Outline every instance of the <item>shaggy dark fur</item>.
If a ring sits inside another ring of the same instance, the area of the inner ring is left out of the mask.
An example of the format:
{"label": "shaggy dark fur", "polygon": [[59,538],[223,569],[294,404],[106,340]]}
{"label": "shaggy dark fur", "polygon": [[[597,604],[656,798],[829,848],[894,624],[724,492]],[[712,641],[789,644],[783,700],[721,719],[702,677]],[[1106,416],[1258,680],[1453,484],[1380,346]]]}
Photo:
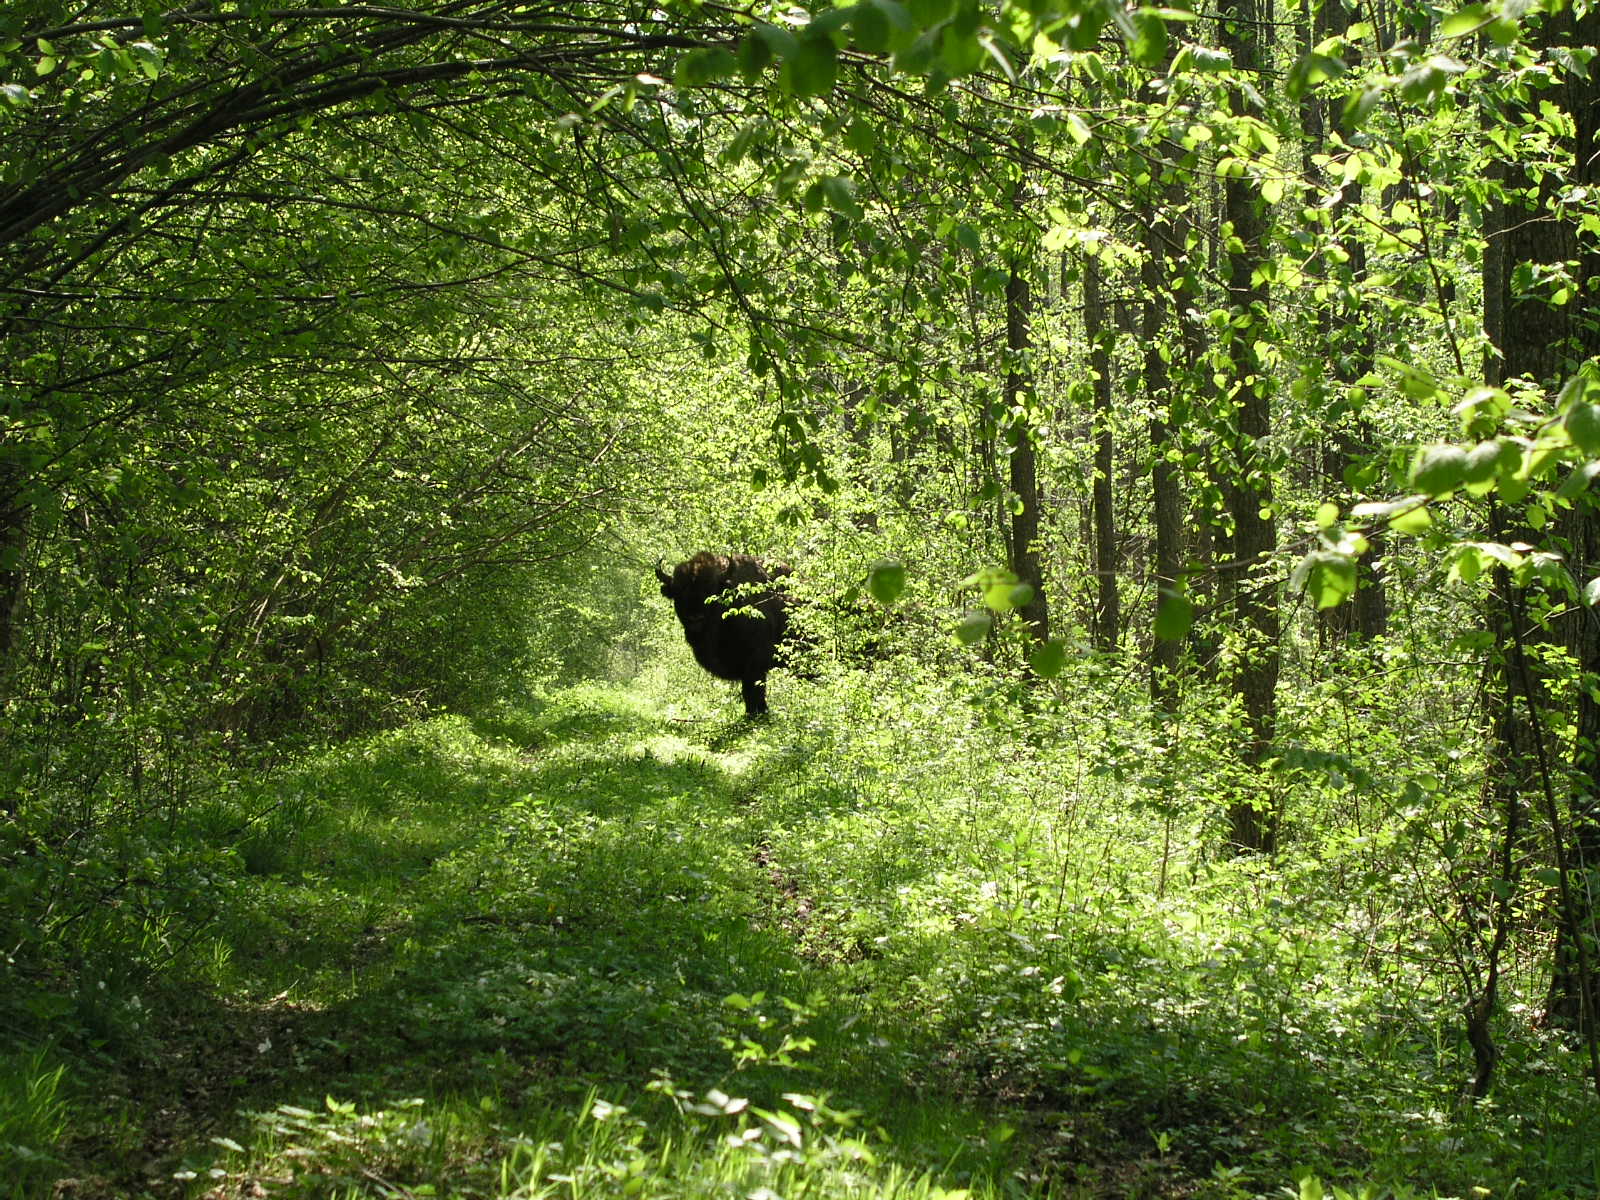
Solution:
{"label": "shaggy dark fur", "polygon": [[780,581],[791,572],[785,565],[766,566],[749,555],[718,555],[704,550],[674,568],[670,575],[657,565],[662,594],[672,600],[687,641],[698,663],[716,677],[740,683],[747,717],[758,717],[767,713],[766,678],[770,670],[783,663],[782,647],[789,634],[789,601]]}

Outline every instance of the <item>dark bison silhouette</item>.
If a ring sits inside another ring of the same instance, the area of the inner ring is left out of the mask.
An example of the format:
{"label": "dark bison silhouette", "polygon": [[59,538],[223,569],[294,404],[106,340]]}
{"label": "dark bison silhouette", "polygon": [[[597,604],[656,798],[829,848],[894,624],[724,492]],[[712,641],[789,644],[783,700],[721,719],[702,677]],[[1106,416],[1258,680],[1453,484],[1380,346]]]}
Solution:
{"label": "dark bison silhouette", "polygon": [[782,584],[791,571],[785,565],[764,566],[760,560],[743,554],[721,555],[704,550],[666,573],[658,563],[656,570],[663,595],[672,600],[687,641],[698,663],[716,677],[740,683],[747,717],[759,717],[767,714],[766,677],[775,666],[784,665],[783,650],[790,637],[789,609],[791,601]]}

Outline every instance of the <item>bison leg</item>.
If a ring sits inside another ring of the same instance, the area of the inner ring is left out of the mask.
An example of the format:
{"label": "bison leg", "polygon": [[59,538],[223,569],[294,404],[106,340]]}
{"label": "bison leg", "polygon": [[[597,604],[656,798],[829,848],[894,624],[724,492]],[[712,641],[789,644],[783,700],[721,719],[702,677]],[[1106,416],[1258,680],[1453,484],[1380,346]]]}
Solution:
{"label": "bison leg", "polygon": [[744,680],[741,685],[746,714],[749,719],[764,716],[768,713],[765,676]]}

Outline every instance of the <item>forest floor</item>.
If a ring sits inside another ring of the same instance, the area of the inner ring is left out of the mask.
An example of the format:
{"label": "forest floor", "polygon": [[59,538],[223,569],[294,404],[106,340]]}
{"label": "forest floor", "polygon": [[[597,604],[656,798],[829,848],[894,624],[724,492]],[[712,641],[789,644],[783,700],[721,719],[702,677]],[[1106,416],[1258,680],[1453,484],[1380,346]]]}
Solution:
{"label": "forest floor", "polygon": [[92,1124],[75,1123],[56,1196],[463,1196],[769,1194],[1023,1193],[1070,1178],[1081,1194],[1188,1195],[1194,1185],[1144,1128],[1041,1108],[910,999],[898,1012],[874,998],[873,950],[848,929],[848,916],[810,894],[784,843],[785,728],[713,716],[674,718],[618,692],[587,688],[538,711],[478,723],[445,718],[336,751],[252,797],[255,831],[240,844],[243,870],[198,957],[208,976],[145,998],[137,1050],[73,1104]]}
{"label": "forest floor", "polygon": [[[1164,935],[1148,889],[1111,868],[1111,850],[1144,844],[1119,813],[1097,825],[1045,788],[1066,860],[1045,855],[1033,815],[1017,821],[1006,761],[960,739],[885,726],[851,748],[801,712],[752,726],[725,709],[654,702],[629,689],[584,685],[478,721],[445,716],[331,750],[198,810],[180,836],[230,847],[213,863],[218,909],[163,979],[105,1000],[119,1015],[97,1066],[66,1077],[60,1178],[39,1194],[63,1197],[666,1197],[931,1196],[1222,1197],[1323,1194],[1312,1172],[1363,1176],[1385,1154],[1383,1196],[1468,1194],[1427,1184],[1530,1170],[1506,1159],[1535,1125],[1555,1139],[1588,1137],[1593,1121],[1558,1098],[1515,1129],[1473,1116],[1468,1130],[1413,1102],[1416,1079],[1387,1078],[1378,1061],[1432,1062],[1431,1051],[1378,1022],[1365,1034],[1315,986],[1314,956],[1281,932],[1303,919],[1276,898],[1192,955]],[[1526,1186],[1506,1194],[1571,1195],[1558,1186]]]}

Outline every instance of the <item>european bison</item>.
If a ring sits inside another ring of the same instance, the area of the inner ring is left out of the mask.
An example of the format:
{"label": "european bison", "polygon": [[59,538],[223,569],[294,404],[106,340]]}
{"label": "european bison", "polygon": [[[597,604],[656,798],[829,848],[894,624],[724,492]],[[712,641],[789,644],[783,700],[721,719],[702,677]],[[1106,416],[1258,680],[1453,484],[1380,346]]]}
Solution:
{"label": "european bison", "polygon": [[780,581],[791,573],[785,565],[766,566],[749,555],[719,555],[704,550],[674,568],[669,576],[658,564],[656,571],[663,595],[672,600],[687,641],[698,663],[716,677],[740,683],[747,717],[759,717],[767,714],[766,675],[776,666],[783,665],[783,646],[789,637],[789,599]]}

